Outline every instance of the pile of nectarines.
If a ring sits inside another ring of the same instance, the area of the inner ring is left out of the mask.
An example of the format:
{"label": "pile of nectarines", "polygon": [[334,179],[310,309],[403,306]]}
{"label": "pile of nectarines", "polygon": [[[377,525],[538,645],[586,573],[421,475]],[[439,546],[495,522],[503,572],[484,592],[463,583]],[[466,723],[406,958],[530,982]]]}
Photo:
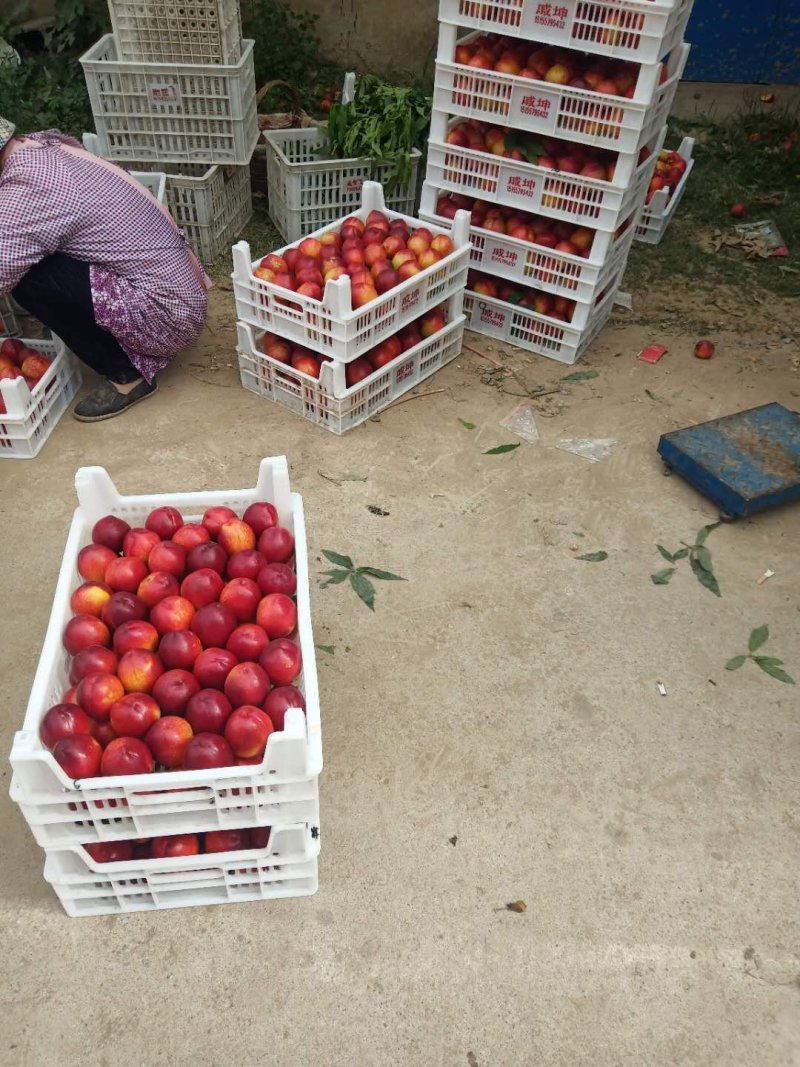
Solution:
{"label": "pile of nectarines", "polygon": [[569,323],[574,315],[575,302],[563,296],[557,296],[515,283],[497,279],[477,271],[469,271],[468,289],[480,296],[503,301],[565,323]]}
{"label": "pile of nectarines", "polygon": [[594,230],[571,223],[561,221],[457,194],[441,195],[437,200],[436,214],[445,218],[453,218],[458,210],[463,209],[472,212],[472,226],[571,255],[589,258],[595,234]]}
{"label": "pile of nectarines", "polygon": [[390,220],[383,212],[372,211],[364,222],[356,216],[345,219],[340,228],[315,237],[307,237],[296,246],[264,257],[254,272],[255,277],[316,301],[322,301],[325,284],[344,276],[350,276],[352,307],[357,310],[429,267],[434,266],[454,251],[454,244],[446,234],[435,235],[425,227],[412,229],[401,219]]}
{"label": "pile of nectarines", "polygon": [[541,168],[608,182],[613,180],[616,167],[616,154],[603,149],[598,149],[556,138],[545,137],[488,124],[477,120],[466,120],[456,124],[448,133],[447,143],[456,147],[479,151],[525,163],[529,163]]}
{"label": "pile of nectarines", "polygon": [[[31,388],[40,380],[50,367],[51,360],[34,348],[27,345],[19,339],[7,338],[0,345],[0,380],[12,380],[18,378],[23,378]],[[6,414],[6,408],[0,395],[0,414]]]}
{"label": "pile of nectarines", "polygon": [[[632,62],[584,53],[574,50],[545,46],[519,39],[487,34],[457,44],[454,57],[456,63],[478,71],[485,70],[617,97],[634,99],[640,66]],[[668,76],[668,69],[663,63],[660,78],[662,84]]]}
{"label": "pile of nectarines", "polygon": [[269,841],[271,828],[267,827],[207,831],[203,833],[187,833],[150,838],[88,843],[82,846],[96,863],[128,862],[132,860],[163,859],[225,853],[237,851],[265,849]]}
{"label": "pile of nectarines", "polygon": [[657,191],[663,188],[667,191],[670,200],[686,170],[687,164],[677,151],[661,150],[655,166],[655,170],[646,195],[645,203],[649,204]]}
{"label": "pile of nectarines", "polygon": [[270,733],[282,730],[287,708],[306,708],[303,696],[294,684],[302,669],[301,651],[295,637],[297,618],[293,533],[281,526],[272,503],[251,503],[240,520],[228,506],[210,507],[199,522],[186,522],[175,507],[157,507],[140,527],[132,528],[123,518],[108,514],[94,525],[91,543],[80,550],[76,564],[82,583],[71,594],[72,617],[65,626],[62,641],[69,656],[69,689],[42,719],[39,738],[70,778],[140,774],[161,770],[191,770],[262,763]]}
{"label": "pile of nectarines", "polygon": [[[348,388],[360,383],[397,360],[408,350],[437,333],[446,326],[446,304],[431,310],[379,344],[364,355],[345,365],[345,380]],[[309,349],[284,340],[273,333],[266,332],[261,339],[261,350],[271,359],[287,365],[313,378],[319,378],[323,362],[332,362],[332,357],[315,353]]]}

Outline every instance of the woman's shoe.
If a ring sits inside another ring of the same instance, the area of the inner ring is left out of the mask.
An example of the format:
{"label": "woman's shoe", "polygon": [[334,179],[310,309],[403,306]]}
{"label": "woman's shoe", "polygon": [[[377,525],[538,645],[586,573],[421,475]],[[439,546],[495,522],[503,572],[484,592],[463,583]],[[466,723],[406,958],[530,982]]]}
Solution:
{"label": "woman's shoe", "polygon": [[143,380],[135,388],[126,394],[119,392],[111,382],[105,381],[95,390],[79,402],[72,413],[78,421],[89,422],[99,421],[114,417],[122,413],[132,406],[154,394],[157,390],[157,381],[150,384]]}

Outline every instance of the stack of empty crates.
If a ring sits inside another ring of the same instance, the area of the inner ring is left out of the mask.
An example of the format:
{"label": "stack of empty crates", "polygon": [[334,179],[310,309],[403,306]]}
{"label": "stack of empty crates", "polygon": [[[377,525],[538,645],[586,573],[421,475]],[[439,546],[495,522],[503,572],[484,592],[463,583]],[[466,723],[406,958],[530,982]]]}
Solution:
{"label": "stack of empty crates", "polygon": [[130,169],[164,171],[167,176],[167,203],[171,213],[202,261],[208,265],[231,244],[252,213],[249,161],[258,138],[253,42],[242,38],[239,0],[108,0],[113,29],[81,57],[97,132],[99,154]]}
{"label": "stack of empty crates", "polygon": [[665,124],[690,48],[682,42],[693,0],[553,0],[440,0],[440,24],[429,157],[420,217],[440,224],[462,207],[472,211],[472,268],[464,305],[469,328],[568,364],[576,361],[609,318],[666,129]]}

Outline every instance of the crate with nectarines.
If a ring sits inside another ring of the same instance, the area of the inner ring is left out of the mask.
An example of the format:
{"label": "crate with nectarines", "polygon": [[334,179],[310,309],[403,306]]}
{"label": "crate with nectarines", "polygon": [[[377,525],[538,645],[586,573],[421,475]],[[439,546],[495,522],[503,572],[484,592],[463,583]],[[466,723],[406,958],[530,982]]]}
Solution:
{"label": "crate with nectarines", "polygon": [[636,152],[666,121],[690,48],[685,43],[678,46],[659,64],[640,64],[574,51],[564,52],[534,43],[493,35],[471,34],[457,41],[455,25],[441,24],[435,76],[434,107],[449,114],[623,152]]}
{"label": "crate with nectarines", "polygon": [[618,257],[620,250],[629,248],[636,211],[632,211],[614,232],[593,229],[458,194],[441,194],[425,182],[422,194],[420,218],[442,225],[460,209],[471,211],[471,267],[498,277],[528,285],[535,285],[546,291],[572,300],[591,301],[599,290],[609,261]]}
{"label": "crate with nectarines", "polygon": [[467,195],[583,226],[615,231],[626,216],[643,201],[667,127],[663,126],[636,153],[621,153],[591,147],[559,138],[543,137],[474,120],[450,119],[443,112],[433,111],[426,181],[442,191]]}
{"label": "crate with nectarines", "polygon": [[307,822],[318,826],[318,778],[322,765],[319,700],[310,613],[308,568],[302,499],[290,491],[286,459],[263,459],[255,489],[122,497],[102,467],[81,468],[76,475],[78,505],[70,528],[49,623],[22,728],[15,736],[10,757],[13,774],[11,792],[38,843],[48,849],[105,842]]}
{"label": "crate with nectarines", "polygon": [[459,355],[462,349],[465,320],[462,312],[463,294],[460,293],[383,340],[358,359],[346,364],[285,341],[272,333],[262,333],[246,323],[238,323],[238,358],[243,387],[292,410],[309,420],[339,435],[371,418]]}
{"label": "crate with nectarines", "polygon": [[659,244],[684,194],[688,180],[694,165],[692,155],[694,144],[694,138],[685,137],[677,151],[661,150],[658,161],[635,232],[635,239],[644,243]]}
{"label": "crate with nectarines", "polygon": [[381,185],[367,181],[362,189],[362,209],[329,228],[320,230],[295,245],[252,260],[249,245],[242,241],[233,247],[233,285],[238,319],[292,343],[345,364],[355,360],[464,290],[470,250],[468,213],[459,211],[448,228],[421,224],[419,220],[386,209]]}
{"label": "crate with nectarines", "polygon": [[76,917],[160,910],[171,908],[268,900],[312,895],[318,888],[319,825],[301,825],[213,830],[203,833],[177,833],[141,839],[86,843],[46,852],[44,874],[68,915]]}
{"label": "crate with nectarines", "polygon": [[496,33],[568,49],[574,49],[614,58],[649,64],[656,63],[682,40],[694,0],[542,0],[439,0],[439,20],[491,33]]}
{"label": "crate with nectarines", "polygon": [[0,459],[30,459],[38,455],[55,426],[80,387],[81,371],[74,357],[58,337],[47,339],[30,339],[8,338],[0,339]]}
{"label": "crate with nectarines", "polygon": [[608,319],[626,264],[625,257],[591,305],[582,306],[561,296],[554,296],[531,287],[523,287],[471,271],[464,306],[468,328],[562,363],[571,364],[577,360]]}

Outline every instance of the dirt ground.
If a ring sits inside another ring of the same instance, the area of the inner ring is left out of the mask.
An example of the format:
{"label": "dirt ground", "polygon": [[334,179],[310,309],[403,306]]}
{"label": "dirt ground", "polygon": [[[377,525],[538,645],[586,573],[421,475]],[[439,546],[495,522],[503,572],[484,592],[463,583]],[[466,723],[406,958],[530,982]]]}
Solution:
{"label": "dirt ground", "polygon": [[[800,1064],[798,918],[798,699],[796,687],[771,679],[750,662],[734,674],[724,669],[758,624],[769,623],[767,651],[800,678],[797,508],[717,528],[708,539],[722,598],[701,587],[683,561],[668,586],[654,586],[649,575],[665,566],[655,543],[675,549],[716,517],[714,509],[676,476],[666,478],[655,449],[665,431],[777,399],[797,409],[800,390],[796,310],[786,301],[756,302],[752,293],[661,291],[633,293],[633,312],[619,310],[578,368],[567,368],[470,335],[463,355],[392,410],[340,439],[239,388],[231,295],[216,291],[209,332],[163,379],[159,395],[118,420],[90,427],[65,418],[36,462],[1,465],[0,536],[6,547],[0,668],[6,684],[2,742],[7,752],[28,698],[74,498],[72,479],[79,465],[102,463],[125,493],[251,486],[261,456],[285,453],[305,503],[313,573],[324,570],[323,547],[409,579],[380,585],[374,615],[344,585],[312,590],[315,640],[335,650],[319,653],[324,743],[321,888],[312,899],[95,919],[68,920],[41,875],[43,858],[7,795],[2,802],[2,915],[6,978],[0,1062],[15,1067],[218,1064],[497,1067]],[[499,456],[484,450],[518,440],[499,423],[529,393],[541,439]],[[612,458],[595,464],[555,447],[564,438],[616,438]],[[657,340],[670,350],[657,366],[638,361],[639,350]],[[718,354],[705,364],[691,355],[697,337],[712,337]],[[574,369],[598,371],[590,380],[563,382]],[[576,558],[602,550],[602,563]]]}

